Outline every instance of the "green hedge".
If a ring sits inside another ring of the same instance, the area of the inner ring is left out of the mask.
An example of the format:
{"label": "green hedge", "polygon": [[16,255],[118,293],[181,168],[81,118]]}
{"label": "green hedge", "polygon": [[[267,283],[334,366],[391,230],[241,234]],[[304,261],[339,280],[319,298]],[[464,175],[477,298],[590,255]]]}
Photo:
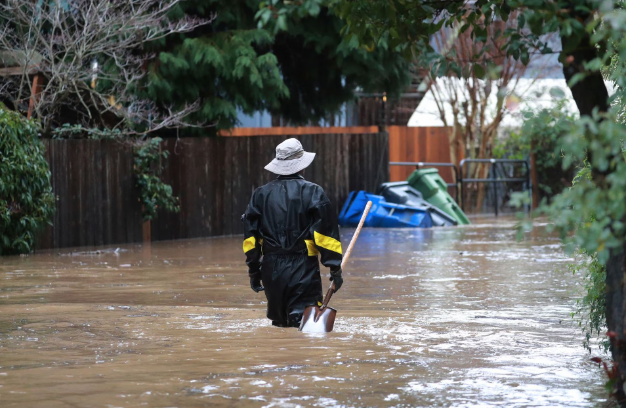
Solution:
{"label": "green hedge", "polygon": [[52,192],[49,167],[44,157],[44,146],[38,138],[39,129],[37,123],[31,120],[27,120],[19,113],[8,110],[4,105],[0,104],[0,255],[28,253],[32,251],[36,241],[37,235],[46,225],[50,223],[55,210],[55,200]]}

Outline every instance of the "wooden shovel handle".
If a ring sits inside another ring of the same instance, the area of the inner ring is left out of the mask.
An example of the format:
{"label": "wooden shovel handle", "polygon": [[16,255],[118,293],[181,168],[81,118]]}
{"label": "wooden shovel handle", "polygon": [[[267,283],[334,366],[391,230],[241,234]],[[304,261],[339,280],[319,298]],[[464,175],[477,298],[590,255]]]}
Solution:
{"label": "wooden shovel handle", "polygon": [[372,201],[368,201],[365,208],[359,223],[352,238],[350,243],[342,260],[341,268],[343,269],[352,251],[356,241],[359,235],[366,218],[370,209],[372,205]]}
{"label": "wooden shovel handle", "polygon": [[[370,209],[372,205],[372,201],[368,201],[365,208],[359,223],[342,260],[341,266],[342,270],[346,263],[351,253],[355,243],[359,235],[366,218]],[[328,304],[334,292],[335,287],[335,283],[333,282],[325,295],[321,309],[324,309]]]}

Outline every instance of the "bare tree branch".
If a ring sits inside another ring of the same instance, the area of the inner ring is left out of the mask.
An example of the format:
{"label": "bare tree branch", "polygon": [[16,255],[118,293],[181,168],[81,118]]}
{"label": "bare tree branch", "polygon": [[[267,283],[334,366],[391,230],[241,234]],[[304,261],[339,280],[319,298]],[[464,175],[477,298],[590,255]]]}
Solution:
{"label": "bare tree branch", "polygon": [[200,26],[211,23],[212,19],[201,19],[186,17],[173,21],[167,16],[182,0],[51,0],[44,2],[16,0],[0,1],[0,18],[7,23],[0,29],[0,55],[10,56],[21,69],[18,82],[15,77],[0,77],[0,98],[13,101],[19,110],[24,108],[38,89],[33,89],[32,72],[37,71],[45,76],[45,84],[35,100],[34,113],[47,130],[69,121],[89,127],[123,128],[134,134],[148,132],[166,127],[189,126],[183,119],[199,108],[200,103],[186,105],[177,110],[172,107],[160,107],[149,101],[139,101],[137,90],[145,85],[147,62],[156,56],[145,52],[144,45],[173,34],[188,32]]}

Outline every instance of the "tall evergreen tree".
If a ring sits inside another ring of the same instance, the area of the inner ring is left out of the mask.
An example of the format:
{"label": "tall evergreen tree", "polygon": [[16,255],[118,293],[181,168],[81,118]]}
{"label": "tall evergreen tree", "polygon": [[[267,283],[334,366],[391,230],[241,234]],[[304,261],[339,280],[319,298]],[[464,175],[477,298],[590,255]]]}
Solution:
{"label": "tall evergreen tree", "polygon": [[400,93],[410,80],[408,65],[396,52],[379,47],[371,53],[360,47],[357,42],[348,43],[340,33],[344,23],[327,8],[320,8],[318,12],[304,16],[290,15],[288,30],[273,30],[259,28],[255,16],[261,2],[257,0],[201,0],[183,3],[172,18],[186,16],[215,17],[213,23],[183,35],[168,38],[152,48],[159,56],[149,68],[148,96],[164,105],[176,105],[201,100],[202,108],[188,118],[190,122],[217,126],[199,130],[186,130],[187,134],[205,134],[237,125],[237,112],[251,113],[265,110],[291,124],[300,125],[315,123],[336,113],[344,103],[354,98],[354,91]]}

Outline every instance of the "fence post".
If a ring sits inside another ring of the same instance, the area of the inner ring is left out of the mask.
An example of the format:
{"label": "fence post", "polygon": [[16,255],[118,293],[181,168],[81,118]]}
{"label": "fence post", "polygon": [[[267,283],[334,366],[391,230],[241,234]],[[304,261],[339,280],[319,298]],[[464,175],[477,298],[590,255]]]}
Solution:
{"label": "fence post", "polygon": [[497,180],[496,171],[497,162],[493,159],[491,159],[492,166],[491,167],[492,179],[494,180],[492,184],[493,184],[494,198],[494,205],[495,215],[497,218],[498,214],[498,200],[497,189],[497,185],[496,178]]}
{"label": "fence post", "polygon": [[150,244],[151,242],[151,221],[144,221],[142,226],[143,232],[143,243],[146,244]]}
{"label": "fence post", "polygon": [[530,170],[532,194],[532,198],[531,209],[533,210],[537,208],[539,203],[538,178],[536,166],[535,142],[536,141],[532,140],[530,150]]}
{"label": "fence post", "polygon": [[[149,245],[151,242],[151,220],[146,220],[148,221],[143,221],[142,226],[142,233],[143,237],[142,241],[144,245]],[[145,211],[145,205],[142,205],[142,215]]]}
{"label": "fence post", "polygon": [[[460,186],[461,191],[459,192],[461,193],[460,200],[460,204],[462,211],[465,211],[464,202],[464,184],[463,180],[464,176],[463,175],[464,171],[465,159],[462,159],[459,164],[459,172],[460,178],[459,176],[458,182]],[[468,169],[467,174],[469,174],[469,162],[468,165]]]}
{"label": "fence post", "polygon": [[36,73],[33,80],[30,100],[29,102],[29,106],[27,114],[27,119],[30,119],[34,113],[35,105],[41,96],[41,93],[43,89],[43,85],[44,77],[42,73]]}

